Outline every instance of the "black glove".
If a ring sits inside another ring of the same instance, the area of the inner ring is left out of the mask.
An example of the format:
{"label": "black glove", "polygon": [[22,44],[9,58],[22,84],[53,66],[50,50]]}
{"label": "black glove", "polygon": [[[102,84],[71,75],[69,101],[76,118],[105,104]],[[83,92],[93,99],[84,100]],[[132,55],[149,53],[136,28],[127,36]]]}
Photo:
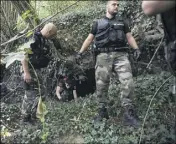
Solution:
{"label": "black glove", "polygon": [[141,53],[140,49],[135,49],[134,52],[134,57],[136,61],[139,61],[141,58]]}
{"label": "black glove", "polygon": [[76,63],[79,64],[80,64],[80,62],[82,59],[82,53],[78,52],[76,56]]}

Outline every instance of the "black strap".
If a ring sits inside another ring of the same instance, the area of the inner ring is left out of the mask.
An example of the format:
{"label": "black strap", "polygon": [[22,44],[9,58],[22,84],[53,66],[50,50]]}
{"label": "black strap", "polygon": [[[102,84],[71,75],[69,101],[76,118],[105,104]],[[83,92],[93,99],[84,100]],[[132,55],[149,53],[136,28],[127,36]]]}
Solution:
{"label": "black strap", "polygon": [[101,53],[103,52],[107,53],[112,52],[127,52],[128,51],[128,47],[117,47],[119,48],[115,47],[104,47],[102,48],[97,48],[97,51]]}

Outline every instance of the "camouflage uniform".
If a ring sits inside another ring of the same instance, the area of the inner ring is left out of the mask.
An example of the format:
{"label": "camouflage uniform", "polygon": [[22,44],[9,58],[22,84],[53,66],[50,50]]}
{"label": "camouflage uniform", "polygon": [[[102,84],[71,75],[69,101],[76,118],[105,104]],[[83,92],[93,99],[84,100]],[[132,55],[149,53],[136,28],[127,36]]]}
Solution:
{"label": "camouflage uniform", "polygon": [[121,91],[120,95],[121,101],[122,106],[131,105],[131,101],[130,98],[132,97],[134,89],[134,87],[131,69],[130,63],[128,59],[128,54],[125,52],[112,52],[108,53],[101,53],[97,56],[97,60],[95,68],[96,72],[95,71],[96,79],[96,92],[100,103],[107,103],[107,95],[109,86],[110,78],[112,71],[115,71],[119,78],[119,80],[121,84]]}
{"label": "camouflage uniform", "polygon": [[[21,111],[23,118],[28,118],[35,117],[36,115],[36,110],[38,102],[39,96],[39,91],[38,82],[36,77],[35,74],[31,68],[30,72],[32,79],[31,78],[31,83],[27,84],[25,81],[24,84],[25,93],[22,103],[22,109]],[[36,69],[35,71],[36,71],[39,81],[41,90],[42,93],[43,91],[43,83],[40,70]],[[42,95],[43,97],[43,92]]]}

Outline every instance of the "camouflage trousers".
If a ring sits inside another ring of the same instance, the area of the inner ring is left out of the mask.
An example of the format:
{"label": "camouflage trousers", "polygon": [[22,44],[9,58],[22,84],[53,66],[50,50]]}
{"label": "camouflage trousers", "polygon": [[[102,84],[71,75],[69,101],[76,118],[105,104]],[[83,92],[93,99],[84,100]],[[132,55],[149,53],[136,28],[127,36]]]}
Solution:
{"label": "camouflage trousers", "polygon": [[[38,81],[36,77],[34,72],[31,70],[30,69],[31,78],[32,78],[30,83],[29,84],[25,82],[24,83],[25,94],[23,98],[22,104],[21,113],[23,117],[30,117],[28,116],[35,117],[36,115],[36,111],[39,98],[39,90]],[[37,75],[39,80],[41,92],[43,91],[43,83],[41,75],[41,72],[38,70],[36,70]],[[42,94],[43,96],[43,93]]]}
{"label": "camouflage trousers", "polygon": [[107,103],[107,97],[109,86],[110,78],[112,74],[113,70],[116,73],[120,82],[120,86],[121,90],[120,94],[121,104],[122,106],[131,105],[131,99],[130,99],[133,95],[134,90],[134,86],[133,81],[131,67],[130,63],[128,59],[128,54],[125,52],[111,52],[109,53],[100,53],[97,57],[96,65],[95,68],[96,86],[96,93],[100,103]]}

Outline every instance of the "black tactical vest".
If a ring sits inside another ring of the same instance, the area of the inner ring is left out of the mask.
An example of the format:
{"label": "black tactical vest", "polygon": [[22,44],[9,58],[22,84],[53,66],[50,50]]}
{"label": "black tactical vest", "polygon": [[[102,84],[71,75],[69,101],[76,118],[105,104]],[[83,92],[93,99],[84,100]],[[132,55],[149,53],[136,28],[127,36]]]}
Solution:
{"label": "black tactical vest", "polygon": [[116,48],[125,46],[126,44],[126,37],[124,31],[124,21],[122,17],[116,16],[115,18],[110,20],[105,18],[99,19],[97,22],[97,31],[95,37],[95,44],[97,48],[110,47],[116,47]]}
{"label": "black tactical vest", "polygon": [[46,43],[46,39],[42,36],[40,32],[35,32],[33,37],[34,39],[34,43],[31,43],[30,47],[31,47],[33,54],[28,54],[29,58],[30,61],[34,68],[38,69],[42,68],[47,67],[48,64],[50,60],[49,56],[50,56],[49,46]]}

